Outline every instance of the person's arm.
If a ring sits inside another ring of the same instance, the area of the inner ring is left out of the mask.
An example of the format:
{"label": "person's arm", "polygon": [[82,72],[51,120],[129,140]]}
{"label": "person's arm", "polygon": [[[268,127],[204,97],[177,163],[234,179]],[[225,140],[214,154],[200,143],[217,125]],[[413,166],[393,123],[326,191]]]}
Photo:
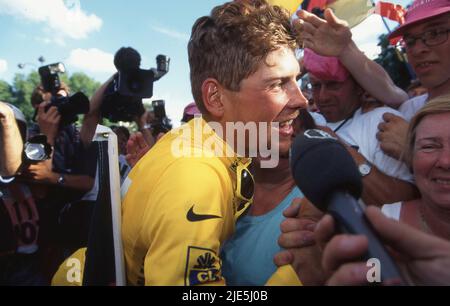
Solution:
{"label": "person's arm", "polygon": [[[408,182],[388,175],[380,171],[376,166],[372,164],[370,173],[362,178],[363,186],[363,190],[362,199],[366,205],[370,205],[381,206],[385,204],[395,203],[401,201],[413,200],[419,197],[420,195],[415,185]],[[367,159],[354,148],[348,145],[343,141],[341,141],[358,166],[367,163]],[[340,140],[340,137],[329,128],[320,126],[321,129]],[[397,165],[393,165],[393,167],[397,167]]]}
{"label": "person's arm", "polygon": [[34,182],[53,185],[57,185],[60,184],[61,187],[65,187],[82,191],[87,191],[91,190],[94,184],[94,178],[90,176],[86,175],[63,174],[64,178],[64,183],[62,184],[58,182],[62,174],[52,171],[52,160],[47,160],[34,164],[28,165],[26,169],[23,173],[23,176],[34,181]]}
{"label": "person's arm", "polygon": [[81,141],[86,149],[90,144],[95,134],[96,129],[101,119],[101,106],[103,99],[105,91],[112,80],[113,80],[114,76],[109,79],[95,92],[90,101],[90,108],[89,113],[84,116],[83,122],[81,127],[80,134]]}
{"label": "person's arm", "polygon": [[[407,225],[385,217],[379,209],[374,207],[368,207],[366,211],[367,218],[383,242],[394,251],[399,264],[403,269],[405,278],[410,280],[415,285],[450,285],[450,242],[424,233]],[[348,235],[336,235],[334,219],[327,214],[318,224],[315,232],[317,241],[324,249],[322,263],[324,269],[331,275],[327,281],[327,285],[368,285],[367,272],[372,267],[359,259],[367,252],[368,242],[366,236]]]}
{"label": "person's arm", "polygon": [[23,141],[14,116],[13,110],[7,105],[0,101],[0,176],[12,176],[17,172],[22,162]]}
{"label": "person's arm", "polygon": [[359,84],[370,94],[376,99],[388,105],[396,108],[409,98],[407,93],[395,85],[390,77],[384,69],[378,64],[367,57],[356,45],[352,39],[352,34],[346,22],[337,18],[330,8],[325,11],[325,20],[303,10],[297,13],[300,18],[298,22],[301,34],[299,39],[302,40],[304,46],[323,56],[332,56],[337,57]]}
{"label": "person's arm", "polygon": [[[372,165],[370,173],[362,178],[363,188],[362,199],[366,205],[370,205],[381,206],[385,204],[394,203],[401,201],[413,200],[419,197],[420,195],[417,189],[413,184],[390,176],[383,173],[374,165]],[[357,165],[360,165],[367,162],[364,156],[349,146],[345,146]]]}

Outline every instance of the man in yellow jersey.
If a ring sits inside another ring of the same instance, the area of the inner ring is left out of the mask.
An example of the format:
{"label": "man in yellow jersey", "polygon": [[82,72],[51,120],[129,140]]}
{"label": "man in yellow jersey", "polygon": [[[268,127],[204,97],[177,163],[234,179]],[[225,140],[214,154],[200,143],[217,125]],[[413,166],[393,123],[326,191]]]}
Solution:
{"label": "man in yellow jersey", "polygon": [[[299,108],[305,106],[305,99],[295,81],[300,69],[294,53],[297,45],[288,12],[263,0],[255,1],[234,1],[215,7],[210,15],[199,18],[194,25],[188,48],[191,73],[192,92],[196,103],[203,116],[166,135],[137,163],[122,186],[122,234],[128,285],[180,285],[227,284],[221,273],[220,247],[233,233],[237,218],[244,213],[253,200],[254,182],[248,169],[250,158],[261,154],[262,143],[267,144],[271,158],[277,159],[275,155],[288,150],[293,133],[292,121],[297,117]],[[284,273],[276,273],[273,279],[278,280],[285,278]],[[244,146],[237,142],[243,131]],[[238,128],[240,123],[249,129],[244,131]]]}

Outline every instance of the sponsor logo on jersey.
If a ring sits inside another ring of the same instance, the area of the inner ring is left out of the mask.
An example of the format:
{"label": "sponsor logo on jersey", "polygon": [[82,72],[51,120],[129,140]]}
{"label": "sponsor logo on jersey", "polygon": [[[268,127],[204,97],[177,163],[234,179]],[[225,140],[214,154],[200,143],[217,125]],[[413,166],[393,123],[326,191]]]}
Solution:
{"label": "sponsor logo on jersey", "polygon": [[186,266],[185,281],[185,286],[190,286],[197,285],[210,282],[215,282],[221,280],[222,277],[221,272],[221,264],[220,260],[214,251],[209,249],[197,247],[190,246],[188,249]]}

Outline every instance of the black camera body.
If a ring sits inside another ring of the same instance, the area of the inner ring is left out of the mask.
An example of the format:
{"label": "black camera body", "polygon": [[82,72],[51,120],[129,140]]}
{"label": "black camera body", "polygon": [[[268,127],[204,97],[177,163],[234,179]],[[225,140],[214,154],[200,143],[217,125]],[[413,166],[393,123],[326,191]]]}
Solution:
{"label": "black camera body", "polygon": [[171,120],[167,117],[165,109],[165,101],[163,100],[154,100],[152,103],[153,111],[155,116],[155,120],[151,125],[152,134],[155,138],[158,134],[162,133],[166,133],[169,132],[172,128]]}
{"label": "black camera body", "polygon": [[61,63],[56,63],[40,67],[38,70],[41,79],[41,83],[45,92],[51,92],[53,96],[60,90],[61,86],[61,82],[59,78],[59,73],[65,73],[65,66]]}
{"label": "black camera body", "polygon": [[61,117],[60,125],[63,127],[71,124],[77,122],[79,114],[87,114],[89,111],[89,101],[88,97],[81,92],[78,92],[73,95],[69,97],[64,97],[52,96],[51,103],[47,105],[45,111],[46,111],[51,107],[56,107]]}
{"label": "black camera body", "polygon": [[60,126],[66,126],[76,122],[79,114],[87,114],[89,111],[89,99],[81,92],[76,93],[70,97],[66,97],[58,96],[57,94],[61,88],[61,82],[59,77],[59,73],[65,73],[65,66],[61,63],[56,63],[40,67],[38,71],[40,75],[41,81],[44,91],[52,93],[51,103],[46,107],[45,111],[48,111],[49,108],[53,106],[57,108],[61,118]]}
{"label": "black camera body", "polygon": [[169,67],[170,59],[163,55],[158,55],[156,59],[158,67],[147,70],[139,68],[140,64],[141,58],[138,52],[131,48],[122,48],[117,51],[114,59],[114,63],[118,71],[114,78],[105,91],[103,102],[101,108],[102,116],[113,122],[123,121],[128,122],[134,121],[135,117],[140,117],[145,111],[142,101],[143,98],[151,98],[153,95],[153,83],[158,80],[169,71]]}

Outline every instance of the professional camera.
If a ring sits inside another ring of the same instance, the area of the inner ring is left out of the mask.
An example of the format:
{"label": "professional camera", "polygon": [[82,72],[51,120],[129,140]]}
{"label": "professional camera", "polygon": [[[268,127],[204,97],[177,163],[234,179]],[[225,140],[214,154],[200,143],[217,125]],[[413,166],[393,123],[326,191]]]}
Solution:
{"label": "professional camera", "polygon": [[163,100],[156,100],[152,102],[153,111],[155,116],[155,120],[151,125],[152,133],[155,138],[159,133],[166,133],[172,129],[172,127],[171,120],[167,117],[165,109],[165,101]]}
{"label": "professional camera", "polygon": [[27,164],[37,163],[51,158],[52,149],[50,145],[48,144],[46,135],[40,134],[31,138],[25,143],[23,153],[23,159]]}
{"label": "professional camera", "polygon": [[140,69],[141,56],[137,51],[130,47],[126,48],[123,47],[116,52],[114,59],[114,64],[118,71],[114,78],[105,91],[104,99],[101,108],[102,116],[113,122],[124,121],[133,121],[135,117],[140,117],[145,111],[142,101],[143,98],[151,98],[153,95],[153,83],[158,80],[169,71],[169,67],[170,59],[163,55],[156,56],[157,67],[149,70]]}
{"label": "professional camera", "polygon": [[[46,111],[53,106],[57,107],[58,111],[61,116],[61,126],[66,126],[77,121],[79,114],[85,114],[89,112],[89,99],[81,92],[76,93],[70,97],[62,97],[57,95],[61,88],[61,82],[59,77],[59,73],[65,73],[65,67],[61,62],[49,65],[40,67],[39,72],[41,79],[41,83],[43,87],[44,91],[52,93],[51,103],[46,107],[45,111]],[[36,110],[35,117],[37,112]]]}
{"label": "professional camera", "polygon": [[55,96],[60,89],[61,83],[59,77],[59,73],[65,73],[65,67],[63,63],[57,63],[44,66],[40,67],[38,71],[41,78],[41,83],[43,87],[44,91],[53,93],[51,94]]}

